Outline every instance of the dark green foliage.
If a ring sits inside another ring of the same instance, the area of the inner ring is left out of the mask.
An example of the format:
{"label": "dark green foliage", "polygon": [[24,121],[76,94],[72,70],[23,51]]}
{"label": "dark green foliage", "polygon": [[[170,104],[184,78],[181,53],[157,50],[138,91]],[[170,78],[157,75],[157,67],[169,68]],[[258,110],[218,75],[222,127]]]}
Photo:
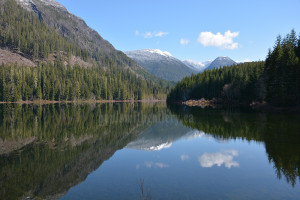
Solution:
{"label": "dark green foliage", "polygon": [[0,101],[9,102],[23,100],[54,100],[58,101],[63,100],[90,100],[135,100],[159,98],[165,98],[165,89],[155,84],[151,81],[147,81],[139,78],[128,69],[127,70],[118,68],[114,66],[109,66],[104,70],[101,66],[96,66],[88,68],[84,68],[77,66],[73,68],[69,66],[65,67],[60,63],[56,61],[55,65],[47,64],[40,65],[37,67],[19,67],[15,65],[2,65],[0,69],[0,93],[1,91]]}
{"label": "dark green foliage", "polygon": [[185,78],[180,82],[172,90],[168,96],[168,101],[183,101],[191,99],[199,99],[204,98],[208,99],[217,98],[221,98],[227,101],[232,101],[249,102],[255,100],[259,100],[263,99],[263,82],[261,78],[264,66],[264,62],[254,62],[237,65],[230,67],[225,67],[217,69],[205,71],[202,73]]}
{"label": "dark green foliage", "polygon": [[267,93],[266,94],[266,100],[271,103],[278,106],[300,106],[300,61],[299,48],[300,38],[297,39],[296,33],[293,29],[286,37],[282,39],[279,35],[273,50],[270,50],[266,60],[265,75]]}

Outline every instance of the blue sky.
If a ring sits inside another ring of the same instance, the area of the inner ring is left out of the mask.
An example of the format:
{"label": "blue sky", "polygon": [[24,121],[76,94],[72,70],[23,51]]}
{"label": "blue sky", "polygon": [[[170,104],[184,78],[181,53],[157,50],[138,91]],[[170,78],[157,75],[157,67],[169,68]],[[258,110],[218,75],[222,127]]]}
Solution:
{"label": "blue sky", "polygon": [[196,61],[201,61],[212,60],[219,56],[228,56],[237,61],[249,60],[253,61],[258,60],[264,60],[269,48],[273,47],[274,43],[278,34],[285,35],[290,32],[293,27],[298,34],[300,31],[300,0],[249,0],[245,1],[239,0],[213,0],[209,1],[193,0],[83,0],[57,0],[62,4],[71,12],[85,20],[88,25],[95,30],[105,39],[112,43],[115,48],[122,51],[127,51],[150,48],[155,49],[159,49],[170,52],[174,56],[180,59],[184,60],[188,59]]}

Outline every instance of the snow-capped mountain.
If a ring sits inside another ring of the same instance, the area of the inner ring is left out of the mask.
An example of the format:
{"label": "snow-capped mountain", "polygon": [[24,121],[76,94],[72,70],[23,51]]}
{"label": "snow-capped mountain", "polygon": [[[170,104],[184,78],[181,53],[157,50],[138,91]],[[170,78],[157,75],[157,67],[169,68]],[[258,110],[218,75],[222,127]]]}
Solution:
{"label": "snow-capped mountain", "polygon": [[125,52],[126,55],[134,60],[142,67],[147,71],[152,74],[155,75],[160,78],[167,80],[174,81],[178,81],[187,76],[197,72],[196,70],[192,69],[177,58],[173,57],[171,53],[157,49],[143,49],[145,50],[129,51]]}
{"label": "snow-capped mountain", "polygon": [[173,120],[162,122],[161,122],[149,129],[140,134],[140,136],[135,140],[129,143],[126,147],[126,148],[133,149],[149,151],[158,151],[169,148],[173,145],[172,144],[181,139],[187,140],[195,138],[201,138],[206,137],[210,138],[211,136],[206,135],[204,132],[196,130],[192,130]]}
{"label": "snow-capped mountain", "polygon": [[219,67],[227,66],[236,65],[237,63],[230,58],[225,56],[221,56],[223,57],[219,57],[214,60],[209,66],[206,70],[212,70],[216,68],[221,68]]}
{"label": "snow-capped mountain", "polygon": [[185,130],[185,132],[181,132],[181,135],[176,135],[168,134],[163,136],[163,132],[162,135],[158,134],[144,133],[141,135],[135,140],[129,143],[125,148],[134,149],[148,151],[159,151],[161,150],[170,148],[175,142],[182,139],[185,140],[190,140],[196,138],[212,138],[212,137],[205,134],[204,132],[196,130]]}
{"label": "snow-capped mountain", "polygon": [[210,65],[212,61],[210,60],[203,62],[198,62],[191,60],[184,60],[183,63],[190,67],[192,69],[198,72],[202,72]]}

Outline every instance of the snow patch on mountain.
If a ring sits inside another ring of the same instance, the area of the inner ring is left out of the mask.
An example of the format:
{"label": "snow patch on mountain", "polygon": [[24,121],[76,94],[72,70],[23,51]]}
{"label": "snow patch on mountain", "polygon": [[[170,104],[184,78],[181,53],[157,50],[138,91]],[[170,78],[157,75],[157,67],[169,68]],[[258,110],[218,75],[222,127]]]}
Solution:
{"label": "snow patch on mountain", "polygon": [[191,64],[195,66],[204,67],[205,66],[202,62],[198,62],[191,60],[184,60],[183,62]]}
{"label": "snow patch on mountain", "polygon": [[54,0],[38,0],[44,3],[46,5],[60,8],[64,8],[64,6],[63,6],[56,1]]}
{"label": "snow patch on mountain", "polygon": [[17,4],[18,3],[22,6],[28,10],[31,10],[31,5],[33,5],[35,4],[31,1],[33,0],[17,0]]}
{"label": "snow patch on mountain", "polygon": [[178,60],[172,56],[172,54],[166,51],[163,51],[159,49],[142,49],[144,50],[129,51],[125,52],[126,55],[130,57],[135,59],[142,60],[156,60],[169,59],[173,60],[174,59]]}
{"label": "snow patch on mountain", "polygon": [[155,54],[157,54],[168,57],[173,57],[172,54],[166,51],[163,51],[159,49],[146,49],[143,51]]}
{"label": "snow patch on mountain", "polygon": [[56,8],[65,9],[66,9],[65,7],[56,1],[55,0],[17,0],[18,3],[27,9],[30,10],[32,9],[32,5],[35,5],[35,1],[37,2],[38,1],[42,3],[47,6],[52,6]]}
{"label": "snow patch on mountain", "polygon": [[196,71],[201,72],[205,70],[211,63],[213,61],[209,60],[204,62],[198,62],[191,60],[185,60],[182,62],[192,69]]}

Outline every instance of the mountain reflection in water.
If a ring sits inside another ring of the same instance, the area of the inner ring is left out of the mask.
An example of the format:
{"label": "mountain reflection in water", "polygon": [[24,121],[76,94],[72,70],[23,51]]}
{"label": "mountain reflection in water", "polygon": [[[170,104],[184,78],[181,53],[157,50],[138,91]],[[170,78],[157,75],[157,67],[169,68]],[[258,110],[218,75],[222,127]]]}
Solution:
{"label": "mountain reflection in water", "polygon": [[[81,105],[71,104],[27,105],[0,105],[0,199],[23,199],[29,198],[57,199],[63,197],[68,200],[67,192],[87,179],[88,175],[97,170],[101,170],[101,165],[115,154],[118,149],[150,152],[171,151],[176,141],[201,139],[214,140],[220,143],[224,143],[228,141],[241,140],[263,144],[269,161],[273,166],[279,180],[284,177],[288,184],[295,187],[300,178],[300,118],[296,115],[269,114],[226,110],[215,110],[175,106],[169,108],[163,103],[116,103],[114,104],[85,104]],[[207,150],[198,155],[196,160],[200,168],[207,169],[216,167],[219,168],[232,169],[241,167],[239,160],[241,155],[238,149],[229,148],[218,151]],[[172,162],[152,160],[145,157],[145,160],[134,164],[135,170],[158,169],[172,170]],[[184,163],[192,162],[194,158],[189,154],[181,152],[178,159]]]}

